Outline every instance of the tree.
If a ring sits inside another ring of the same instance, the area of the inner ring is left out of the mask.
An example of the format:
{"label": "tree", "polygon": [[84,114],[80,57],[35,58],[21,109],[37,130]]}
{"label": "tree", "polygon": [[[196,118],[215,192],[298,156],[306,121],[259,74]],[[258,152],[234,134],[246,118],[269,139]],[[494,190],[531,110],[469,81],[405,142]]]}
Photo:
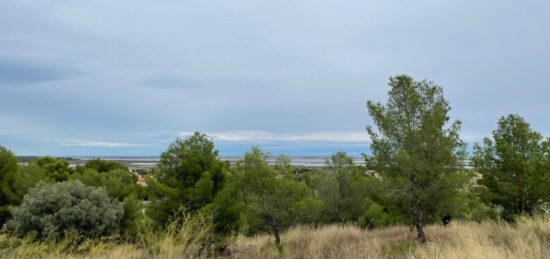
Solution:
{"label": "tree", "polygon": [[185,139],[178,139],[170,145],[166,151],[161,154],[161,158],[157,169],[154,174],[155,178],[150,177],[146,179],[150,192],[150,196],[154,200],[148,211],[149,215],[160,224],[164,225],[180,210],[197,211],[209,203],[211,203],[216,195],[222,188],[224,180],[224,172],[227,167],[227,163],[221,161],[218,156],[218,151],[214,149],[214,144],[206,135],[196,132],[195,134]]}
{"label": "tree", "polygon": [[69,163],[64,159],[58,159],[53,157],[45,156],[47,157],[42,157],[36,160],[31,162],[39,166],[45,170],[47,175],[53,180],[57,182],[65,181],[69,179],[69,177],[74,171],[69,167]]}
{"label": "tree", "polygon": [[[12,174],[17,171],[18,166],[17,164],[17,160],[13,153],[4,147],[0,146],[0,183],[4,183],[6,176]],[[10,203],[10,201],[3,189],[0,193],[0,226],[4,224],[10,215],[8,207]]]}
{"label": "tree", "polygon": [[548,140],[544,140],[541,134],[533,130],[527,122],[520,116],[511,114],[505,117],[501,117],[498,122],[498,128],[493,131],[493,139],[485,138],[483,145],[475,144],[473,161],[476,168],[482,176],[480,183],[488,187],[491,194],[491,202],[504,208],[504,218],[511,221],[514,215],[522,213],[533,214],[534,211],[550,201],[549,190],[550,177],[549,158],[550,152]]}
{"label": "tree", "polygon": [[16,235],[21,236],[34,234],[36,238],[59,237],[68,232],[76,232],[85,237],[95,237],[113,234],[118,230],[118,226],[123,215],[123,207],[121,202],[111,199],[104,188],[99,188],[87,186],[78,181],[68,181],[51,184],[40,183],[26,194],[20,206],[12,208],[13,218],[6,223],[6,229]]}
{"label": "tree", "polygon": [[285,228],[293,224],[309,222],[317,219],[323,206],[321,201],[311,198],[308,187],[303,183],[292,180],[288,174],[290,173],[288,159],[281,158],[275,167],[268,165],[267,160],[271,155],[262,152],[258,147],[254,147],[244,155],[243,161],[238,164],[236,168],[240,176],[240,189],[243,193],[245,207],[243,220],[247,228],[268,229],[273,233],[276,245],[280,248],[280,232]]}
{"label": "tree", "polygon": [[77,180],[89,186],[100,187],[105,187],[110,196],[120,201],[129,196],[137,196],[140,187],[136,184],[137,178],[138,177],[129,172],[121,169],[116,169],[105,173],[101,173],[93,169],[85,169],[84,171],[75,173],[69,178],[72,180]]}
{"label": "tree", "polygon": [[200,210],[200,213],[204,215],[212,215],[215,226],[216,233],[223,236],[224,235],[235,234],[239,233],[240,227],[240,220],[245,206],[243,193],[241,189],[240,176],[236,170],[230,170],[226,176],[224,187],[216,195],[215,199]]}
{"label": "tree", "polygon": [[369,188],[369,183],[371,176],[366,174],[366,167],[355,165],[352,157],[348,156],[345,152],[338,152],[326,160],[327,167],[316,170],[308,176],[309,178],[306,182],[314,192],[316,197],[320,199],[325,205],[321,215],[321,221],[325,223],[342,222],[357,222],[365,212],[371,203],[370,199],[365,199]]}
{"label": "tree", "polygon": [[426,239],[423,227],[426,221],[432,220],[441,214],[440,207],[461,188],[449,180],[449,176],[460,170],[464,153],[464,145],[459,136],[460,124],[458,120],[446,127],[450,119],[448,115],[450,108],[449,103],[444,99],[442,88],[430,82],[424,81],[417,82],[405,74],[390,78],[389,82],[390,90],[387,104],[368,102],[368,110],[378,128],[377,133],[370,125],[367,130],[372,140],[371,149],[373,155],[371,164],[373,168],[389,184],[385,185],[392,196],[392,201],[403,204],[406,208],[405,212],[410,216],[412,225],[416,228],[420,242],[425,243]]}
{"label": "tree", "polygon": [[24,195],[39,182],[50,182],[52,181],[46,174],[45,170],[37,165],[31,163],[30,165],[24,166],[19,167],[18,170],[11,172],[6,175],[1,183],[1,189],[7,199],[8,199],[11,206],[18,205],[22,202]]}

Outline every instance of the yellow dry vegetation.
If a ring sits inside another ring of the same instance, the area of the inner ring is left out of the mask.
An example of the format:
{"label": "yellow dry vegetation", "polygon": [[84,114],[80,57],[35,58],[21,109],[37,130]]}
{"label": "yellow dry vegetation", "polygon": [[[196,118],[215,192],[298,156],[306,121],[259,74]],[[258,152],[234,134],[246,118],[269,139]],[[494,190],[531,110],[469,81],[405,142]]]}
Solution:
{"label": "yellow dry vegetation", "polygon": [[[550,258],[550,218],[519,218],[517,224],[511,225],[506,223],[488,222],[479,223],[475,222],[454,222],[447,226],[433,225],[426,228],[428,243],[424,245],[419,244],[415,238],[415,232],[405,226],[390,227],[371,231],[363,230],[357,227],[348,225],[333,225],[319,228],[305,227],[297,227],[289,230],[282,236],[283,246],[282,258],[432,258],[458,259],[475,258]],[[280,254],[274,245],[271,237],[266,235],[251,237],[236,237],[231,244],[236,248],[238,258],[280,258]]]}
{"label": "yellow dry vegetation", "polygon": [[[283,251],[281,252],[274,246],[272,237],[266,234],[249,237],[239,236],[230,238],[227,242],[235,255],[225,258],[259,258],[263,259],[278,258],[456,258],[550,258],[550,219],[541,217],[533,218],[519,218],[515,225],[501,222],[454,222],[447,226],[432,225],[426,228],[429,243],[422,245],[415,240],[415,232],[403,225],[368,231],[352,225],[332,225],[320,227],[298,226],[287,231],[282,235]],[[213,255],[214,239],[211,226],[203,219],[186,218],[183,223],[171,225],[165,232],[145,231],[136,244],[127,244],[112,240],[91,240],[75,245],[69,237],[60,242],[34,242],[29,239],[17,239],[0,234],[0,258],[174,258],[205,258]]]}

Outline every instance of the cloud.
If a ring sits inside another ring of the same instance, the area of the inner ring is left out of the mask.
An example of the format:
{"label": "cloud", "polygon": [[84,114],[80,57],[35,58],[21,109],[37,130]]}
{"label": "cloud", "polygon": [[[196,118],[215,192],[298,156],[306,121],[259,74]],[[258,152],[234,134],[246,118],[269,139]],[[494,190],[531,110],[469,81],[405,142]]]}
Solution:
{"label": "cloud", "polygon": [[185,88],[197,86],[199,85],[199,83],[192,80],[178,78],[176,77],[170,77],[156,76],[158,77],[153,77],[142,81],[141,84],[145,86],[153,88],[172,89]]}
{"label": "cloud", "polygon": [[[526,5],[512,1],[456,1],[435,5],[427,0],[396,4],[392,1],[301,1],[284,4],[266,1],[59,1],[0,1],[0,113],[12,113],[18,117],[0,118],[1,144],[23,138],[31,141],[13,143],[11,147],[29,154],[102,154],[131,153],[156,154],[165,148],[162,138],[146,138],[150,132],[195,129],[211,133],[222,153],[238,153],[253,144],[277,147],[282,152],[292,149],[306,154],[368,147],[368,138],[362,128],[373,123],[364,104],[368,100],[386,102],[388,76],[405,72],[418,79],[432,80],[445,87],[445,96],[453,107],[451,117],[463,120],[463,138],[470,143],[491,135],[499,116],[512,112],[520,114],[538,131],[550,133],[550,122],[542,112],[550,109],[550,77],[546,76],[550,61],[549,0]],[[73,148],[85,143],[57,141],[80,138],[135,143],[148,143],[142,148],[96,148],[114,145],[94,142],[91,148]],[[49,87],[19,87],[43,82]],[[72,77],[83,71],[85,76]],[[41,145],[36,140],[50,141]],[[165,137],[170,140],[176,131]]]}
{"label": "cloud", "polygon": [[29,63],[0,60],[0,84],[18,84],[33,83],[55,81],[70,78],[78,75],[79,73],[72,69],[61,68]]}
{"label": "cloud", "polygon": [[[366,143],[370,140],[366,132],[317,132],[298,134],[280,134],[261,131],[234,131],[230,132],[208,132],[207,135],[215,140],[229,142],[267,143],[280,142],[311,142],[316,143],[320,142],[331,143]],[[180,132],[179,136],[184,137],[194,134],[190,132]]]}
{"label": "cloud", "polygon": [[147,144],[128,143],[118,142],[97,141],[93,140],[65,140],[67,141],[62,141],[62,146],[69,147],[92,147],[113,148],[124,148],[137,147],[146,146]]}

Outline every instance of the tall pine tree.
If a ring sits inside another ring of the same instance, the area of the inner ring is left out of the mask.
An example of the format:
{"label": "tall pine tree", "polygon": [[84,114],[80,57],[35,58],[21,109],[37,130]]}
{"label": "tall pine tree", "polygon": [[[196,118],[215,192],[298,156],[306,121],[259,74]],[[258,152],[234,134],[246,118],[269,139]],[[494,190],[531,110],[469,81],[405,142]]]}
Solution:
{"label": "tall pine tree", "polygon": [[425,243],[424,223],[441,216],[441,209],[448,200],[462,187],[452,180],[452,175],[460,170],[464,153],[464,145],[459,136],[460,122],[456,121],[448,125],[450,119],[448,115],[451,108],[443,96],[442,88],[430,82],[424,81],[417,82],[405,74],[390,78],[389,84],[390,88],[388,102],[384,104],[368,101],[368,109],[377,127],[377,132],[370,125],[367,129],[372,141],[371,147],[372,155],[370,163],[387,184],[385,192],[391,196],[391,200],[403,206],[418,234],[419,241]]}

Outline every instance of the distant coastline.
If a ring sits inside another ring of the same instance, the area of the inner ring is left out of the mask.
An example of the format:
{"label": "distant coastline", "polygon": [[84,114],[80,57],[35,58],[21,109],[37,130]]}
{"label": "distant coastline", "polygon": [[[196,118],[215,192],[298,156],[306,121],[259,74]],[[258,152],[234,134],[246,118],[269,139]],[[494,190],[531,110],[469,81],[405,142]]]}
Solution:
{"label": "distant coastline", "polygon": [[[67,160],[71,166],[75,167],[79,165],[83,165],[86,161],[94,159],[100,159],[120,162],[126,165],[131,169],[140,170],[145,170],[153,168],[160,161],[160,157],[156,156],[64,156],[62,157],[55,157]],[[326,159],[330,159],[330,156],[304,155],[302,156],[288,156],[292,165],[296,167],[322,167],[326,165]],[[235,164],[243,158],[240,156],[220,156],[221,161],[227,161],[231,164]],[[25,164],[30,161],[39,157],[36,156],[22,156],[17,157],[20,163]],[[356,165],[365,165],[364,157],[356,156],[353,158]],[[268,164],[275,164],[276,160],[275,157],[267,160]]]}

